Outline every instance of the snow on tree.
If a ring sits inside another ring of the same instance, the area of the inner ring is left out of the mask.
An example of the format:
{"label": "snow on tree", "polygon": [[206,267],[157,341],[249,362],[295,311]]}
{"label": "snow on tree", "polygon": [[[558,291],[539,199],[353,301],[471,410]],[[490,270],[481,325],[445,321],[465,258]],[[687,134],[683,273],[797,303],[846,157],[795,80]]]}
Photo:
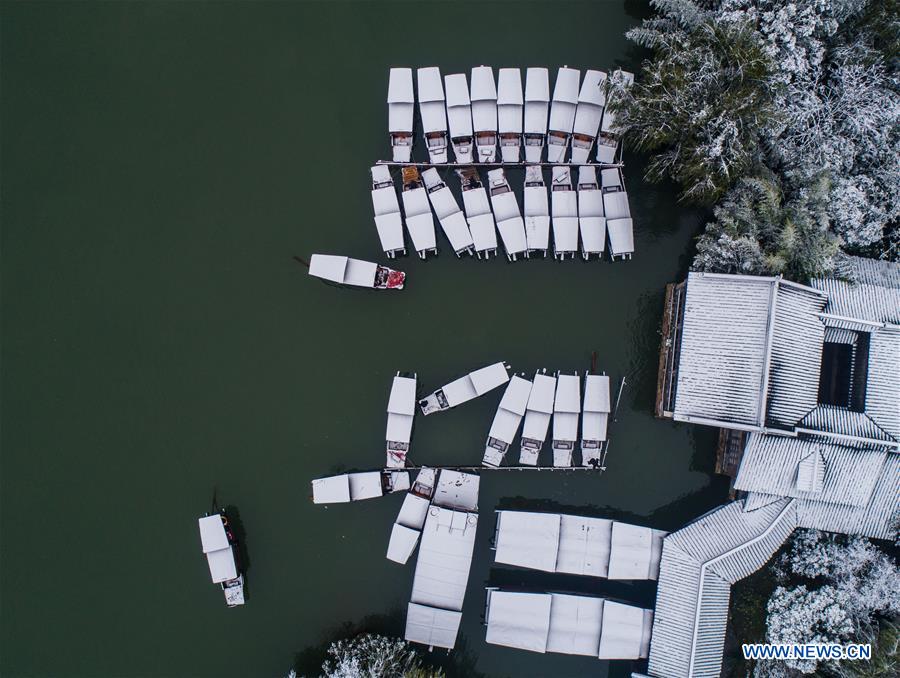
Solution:
{"label": "snow on tree", "polygon": [[334,641],[327,651],[328,656],[322,668],[324,678],[404,678],[408,677],[437,678],[443,674],[424,669],[418,652],[405,640],[372,634],[362,634],[350,639]]}

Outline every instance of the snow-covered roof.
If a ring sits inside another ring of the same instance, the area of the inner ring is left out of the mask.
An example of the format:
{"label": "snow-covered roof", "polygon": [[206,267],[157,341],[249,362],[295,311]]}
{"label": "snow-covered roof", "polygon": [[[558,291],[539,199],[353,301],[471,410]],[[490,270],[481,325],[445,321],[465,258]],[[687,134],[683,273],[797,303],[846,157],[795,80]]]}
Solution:
{"label": "snow-covered roof", "polygon": [[546,413],[552,413],[555,395],[556,385],[556,377],[544,374],[536,374],[534,378],[532,390],[529,397],[527,408]]}
{"label": "snow-covered roof", "polygon": [[411,415],[414,414],[416,401],[416,378],[410,377],[394,376],[387,409],[388,412]]}
{"label": "snow-covered roof", "polygon": [[450,649],[454,647],[461,619],[461,612],[451,611],[413,603],[409,603],[408,608],[405,635],[406,640],[425,645]]}
{"label": "snow-covered roof", "polygon": [[519,68],[500,68],[498,75],[498,90],[497,101],[499,105],[517,105],[521,106],[524,102],[522,85],[521,72]]}
{"label": "snow-covered roof", "polygon": [[392,530],[386,555],[387,559],[401,564],[405,564],[414,550],[418,541],[420,533],[418,530],[407,527],[398,523],[394,523]]}
{"label": "snow-covered roof", "polygon": [[444,77],[444,81],[446,89],[446,100],[448,108],[452,106],[466,106],[470,105],[469,89],[467,79],[465,74],[451,74]]}
{"label": "snow-covered roof", "polygon": [[467,511],[476,511],[480,481],[480,477],[475,474],[467,473],[446,469],[442,469],[439,474],[432,501],[436,505],[449,508]]}
{"label": "snow-covered roof", "polygon": [[586,103],[598,106],[604,106],[606,102],[606,82],[607,76],[605,72],[596,70],[587,70],[578,95],[578,104]]}
{"label": "snow-covered roof", "polygon": [[550,626],[547,642],[547,651],[564,654],[597,657],[602,630],[602,614],[605,603],[604,599],[585,596],[559,594],[553,593],[552,598]]}
{"label": "snow-covered roof", "polygon": [[430,504],[429,500],[423,497],[410,493],[408,493],[405,497],[396,521],[397,523],[413,529],[420,530],[424,524]]}
{"label": "snow-covered roof", "polygon": [[581,411],[580,394],[580,381],[577,375],[560,374],[557,378],[555,403],[554,408],[554,412],[564,412],[577,413]]}
{"label": "snow-covered roof", "polygon": [[519,511],[497,511],[497,528],[495,562],[549,572],[555,572],[560,538],[560,514],[538,513]]}
{"label": "snow-covered roof", "polygon": [[516,414],[524,415],[532,387],[532,382],[516,375],[514,375],[510,380],[499,406]]}
{"label": "snow-covered roof", "polygon": [[544,594],[505,591],[488,589],[488,597],[486,642],[498,645],[542,653],[546,651],[550,624],[552,599],[550,595]]}
{"label": "snow-covered roof", "polygon": [[628,580],[649,578],[653,548],[653,534],[650,528],[614,522],[612,526],[608,578],[613,579],[624,579]]}
{"label": "snow-covered roof", "polygon": [[608,375],[599,375],[587,374],[585,380],[584,410],[595,412],[611,412],[610,391],[610,381]]}
{"label": "snow-covered roof", "polygon": [[383,496],[383,490],[381,480],[381,473],[377,471],[361,472],[348,474],[351,501],[361,500]]}
{"label": "snow-covered roof", "polygon": [[560,519],[560,541],[557,559],[557,572],[585,576],[606,577],[608,573],[608,566],[610,555],[611,528],[613,521],[607,519],[561,514]]}
{"label": "snow-covered roof", "polygon": [[387,103],[406,103],[411,104],[415,102],[413,89],[412,72],[411,68],[390,68],[388,95]]}
{"label": "snow-covered roof", "polygon": [[563,102],[575,105],[578,101],[580,74],[579,70],[566,67],[561,67],[558,71],[553,93],[553,102]]}
{"label": "snow-covered roof", "polygon": [[427,67],[417,69],[418,91],[420,103],[437,101],[444,102],[444,93],[441,81],[441,75],[438,67]]}
{"label": "snow-covered roof", "polygon": [[550,102],[549,77],[549,72],[547,68],[543,67],[529,67],[526,72],[525,101],[546,102]]}
{"label": "snow-covered roof", "polygon": [[473,102],[483,100],[490,100],[496,102],[497,98],[497,93],[492,68],[485,66],[480,66],[472,68],[471,79],[471,99]]}
{"label": "snow-covered roof", "polygon": [[349,480],[347,473],[335,476],[315,479],[311,482],[313,497],[313,502],[317,504],[349,502],[351,500]]}
{"label": "snow-covered roof", "polygon": [[653,615],[652,611],[606,600],[603,605],[602,626],[598,656],[602,659],[637,659],[647,657],[649,652],[650,636]]}
{"label": "snow-covered roof", "polygon": [[215,514],[198,519],[198,523],[201,538],[202,552],[207,553],[229,547],[229,544],[222,519],[219,514]]}
{"label": "snow-covered roof", "polygon": [[213,583],[221,583],[236,578],[238,575],[233,550],[230,546],[223,549],[208,552],[206,555],[211,578]]}
{"label": "snow-covered roof", "polygon": [[373,287],[377,270],[377,264],[347,257],[333,255],[313,254],[310,259],[308,273],[313,276],[339,283],[367,287]]}

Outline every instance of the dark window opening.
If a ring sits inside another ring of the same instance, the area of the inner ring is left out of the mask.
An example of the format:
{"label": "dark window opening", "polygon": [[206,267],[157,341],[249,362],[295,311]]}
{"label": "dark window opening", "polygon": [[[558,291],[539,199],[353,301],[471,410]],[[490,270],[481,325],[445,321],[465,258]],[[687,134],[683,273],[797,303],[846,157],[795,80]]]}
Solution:
{"label": "dark window opening", "polygon": [[849,407],[853,361],[853,348],[852,344],[824,342],[823,347],[818,399],[821,404]]}
{"label": "dark window opening", "polygon": [[853,370],[853,376],[851,388],[850,408],[855,411],[860,412],[865,412],[866,390],[868,371],[868,365],[870,341],[871,334],[867,333],[860,333],[856,342]]}

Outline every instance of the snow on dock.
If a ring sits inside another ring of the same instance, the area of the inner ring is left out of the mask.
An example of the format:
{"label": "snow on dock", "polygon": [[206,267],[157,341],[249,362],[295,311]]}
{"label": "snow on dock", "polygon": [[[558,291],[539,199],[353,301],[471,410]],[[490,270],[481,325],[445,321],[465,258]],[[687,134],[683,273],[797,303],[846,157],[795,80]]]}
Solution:
{"label": "snow on dock", "polygon": [[552,449],[553,453],[553,467],[571,467],[573,452],[578,433],[578,419],[581,408],[580,397],[580,381],[577,372],[575,375],[557,374],[556,392],[554,405]]}
{"label": "snow on dock", "polygon": [[551,209],[554,240],[554,256],[558,259],[563,260],[568,256],[574,259],[578,246],[578,234],[579,228],[577,195],[572,186],[571,179],[571,169],[567,166],[559,165],[552,168],[551,197]]}
{"label": "snow on dock", "polygon": [[538,252],[545,256],[549,245],[550,217],[548,194],[547,188],[544,182],[542,169],[540,165],[528,165],[525,169],[524,194],[524,217],[526,236],[526,242],[529,255],[533,252]]}
{"label": "snow on dock", "polygon": [[601,185],[603,193],[603,202],[610,247],[610,254],[612,259],[631,259],[634,251],[634,245],[633,226],[627,192],[625,191],[622,174],[620,168],[608,168],[601,171]]}
{"label": "snow on dock", "polygon": [[458,257],[464,253],[471,254],[473,247],[473,240],[465,217],[450,189],[441,178],[437,169],[432,167],[424,171],[422,175],[431,205],[451,246]]}
{"label": "snow on dock", "polygon": [[497,252],[497,234],[494,220],[487,194],[477,170],[473,167],[455,170],[460,178],[463,201],[467,220],[474,245],[476,256],[488,258]]}
{"label": "snow on dock", "polygon": [[549,84],[549,73],[547,68],[540,67],[536,68],[527,68],[526,77],[524,116],[525,161],[531,163],[541,163],[543,149],[547,132],[549,103],[550,99]]}
{"label": "snow on dock", "polygon": [[488,435],[483,461],[484,466],[499,467],[519,428],[522,419],[525,413],[532,387],[532,382],[519,376],[513,376],[509,382],[497,410]]}
{"label": "snow on dock", "polygon": [[588,165],[579,166],[578,175],[578,205],[579,227],[581,236],[582,256],[586,261],[593,255],[602,256],[605,248],[606,234],[606,219],[603,207],[603,196],[597,180],[596,167]]}
{"label": "snow on dock", "polygon": [[445,100],[439,67],[427,67],[417,69],[417,79],[420,114],[423,126],[423,133],[431,163],[440,164],[447,162],[448,128],[445,107]]}
{"label": "snow on dock", "polygon": [[398,373],[393,380],[387,408],[386,445],[386,468],[403,468],[406,464],[406,460],[409,449],[416,404],[416,376],[408,377],[402,376]]}
{"label": "snow on dock", "polygon": [[558,71],[554,89],[547,134],[547,157],[549,163],[564,163],[573,128],[579,91],[580,71],[566,67],[561,67]]}
{"label": "snow on dock", "polygon": [[472,116],[477,156],[477,162],[486,163],[495,163],[498,130],[497,91],[492,68],[485,66],[480,66],[472,69],[471,76],[471,90]]}
{"label": "snow on dock", "polygon": [[414,94],[411,68],[391,68],[390,71],[387,104],[388,102],[388,114],[389,132],[392,149],[392,157],[395,162],[410,162],[413,143],[413,122]]}
{"label": "snow on dock", "polygon": [[502,361],[474,371],[446,385],[419,401],[420,408],[425,415],[451,408],[480,396],[509,381],[508,369]]}
{"label": "snow on dock", "polygon": [[527,405],[521,438],[520,459],[520,464],[536,467],[541,449],[545,441],[553,411],[556,385],[556,378],[542,373],[536,373]]}
{"label": "snow on dock", "polygon": [[446,92],[447,113],[449,124],[450,139],[453,149],[456,163],[473,163],[474,140],[472,123],[471,104],[467,79],[465,74],[451,74],[444,77]]}
{"label": "snow on dock", "polygon": [[502,163],[518,163],[521,159],[521,151],[523,127],[523,92],[520,68],[500,68],[498,76],[498,129]]}
{"label": "snow on dock", "polygon": [[370,262],[337,255],[313,254],[310,259],[308,271],[309,275],[342,285],[354,286],[375,289],[403,289],[405,278],[404,273]]}
{"label": "snow on dock", "polygon": [[574,122],[572,140],[571,162],[579,164],[587,163],[600,126],[606,101],[606,73],[598,70],[587,70],[580,89]]}
{"label": "snow on dock", "polygon": [[582,466],[598,468],[602,463],[602,451],[607,438],[607,432],[608,418],[611,411],[610,390],[610,384],[608,375],[600,375],[586,374],[585,382],[582,421],[582,434],[581,438]]}
{"label": "snow on dock", "polygon": [[507,180],[503,168],[488,170],[488,180],[491,203],[497,227],[502,239],[507,256],[510,261],[515,261],[520,254],[527,254],[527,244],[524,223],[516,198]]}
{"label": "snow on dock", "polygon": [[437,252],[434,222],[425,187],[417,168],[412,166],[402,168],[402,190],[401,194],[404,208],[405,222],[415,250],[423,260],[429,252],[436,254]]}
{"label": "snow on dock", "polygon": [[398,254],[405,255],[406,251],[403,233],[403,227],[401,214],[395,186],[388,167],[383,165],[376,165],[371,168],[372,187],[371,196],[376,227],[383,250],[389,258],[393,258]]}

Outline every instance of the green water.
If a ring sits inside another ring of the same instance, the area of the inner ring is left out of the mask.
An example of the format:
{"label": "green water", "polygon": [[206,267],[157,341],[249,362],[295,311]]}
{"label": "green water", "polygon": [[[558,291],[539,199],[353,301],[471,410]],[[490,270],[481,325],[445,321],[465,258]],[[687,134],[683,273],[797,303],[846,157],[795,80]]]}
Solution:
{"label": "green water", "polygon": [[[387,154],[385,93],[389,65],[439,65],[446,74],[475,66],[634,67],[635,54],[621,35],[646,10],[637,2],[459,4],[4,3],[0,68],[2,139],[2,467],[0,471],[0,672],[4,676],[277,676],[314,655],[304,651],[329,639],[344,622],[366,625],[400,633],[415,566],[399,567],[382,556],[402,497],[324,508],[309,503],[309,479],[343,468],[375,468],[383,462],[384,410],[392,374],[416,370],[423,393],[480,365],[502,359],[525,373],[537,368],[585,370],[595,349],[600,369],[629,380],[612,433],[607,474],[495,473],[482,476],[482,516],[457,655],[488,676],[603,676],[608,666],[596,660],[527,653],[485,645],[481,616],[486,582],[615,594],[650,606],[654,587],[588,583],[491,568],[492,511],[499,506],[572,509],[672,529],[724,499],[726,486],[712,475],[712,434],[652,418],[662,285],[683,275],[701,216],[676,204],[672,190],[642,184],[639,159],[626,158],[637,251],[633,263],[459,261],[445,248],[436,260],[400,259],[409,281],[402,294],[339,290],[309,278],[291,257],[319,251],[382,259],[371,215],[367,167]],[[238,505],[247,532],[249,604],[227,610],[199,551],[196,518],[208,508],[214,486],[221,502]],[[456,410],[417,421],[411,457],[420,464],[479,463],[499,391]],[[625,676],[630,666],[618,662],[609,674]]]}

